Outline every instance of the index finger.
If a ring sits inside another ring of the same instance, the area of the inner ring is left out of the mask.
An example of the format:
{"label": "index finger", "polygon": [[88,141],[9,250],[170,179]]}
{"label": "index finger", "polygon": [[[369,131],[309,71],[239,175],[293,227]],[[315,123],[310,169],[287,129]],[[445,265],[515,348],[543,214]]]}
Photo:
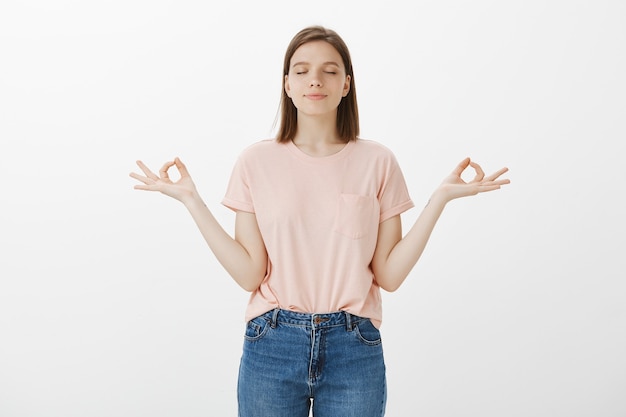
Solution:
{"label": "index finger", "polygon": [[168,172],[169,168],[175,164],[173,161],[168,161],[162,166],[159,172],[160,177],[164,179],[168,179],[169,177]]}
{"label": "index finger", "polygon": [[471,167],[475,170],[476,174],[472,182],[478,182],[482,181],[485,175],[480,165],[472,161],[470,161],[470,163]]}

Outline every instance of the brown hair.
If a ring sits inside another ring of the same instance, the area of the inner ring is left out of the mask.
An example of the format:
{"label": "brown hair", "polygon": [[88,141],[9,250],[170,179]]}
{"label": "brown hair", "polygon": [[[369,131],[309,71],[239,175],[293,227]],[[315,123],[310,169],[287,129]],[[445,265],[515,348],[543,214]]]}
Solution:
{"label": "brown hair", "polygon": [[285,77],[289,72],[290,61],[296,50],[305,43],[322,40],[333,46],[341,56],[345,68],[346,74],[350,76],[350,86],[348,94],[341,101],[337,110],[337,131],[340,138],[346,142],[356,139],[359,134],[359,121],[354,76],[351,59],[348,48],[343,40],[335,31],[319,26],[311,26],[303,29],[294,36],[287,48],[284,59],[283,75],[281,80],[282,92],[280,107],[280,126],[276,138],[278,142],[286,142],[292,140],[296,134],[297,122],[297,110],[290,98],[288,97],[284,87]]}

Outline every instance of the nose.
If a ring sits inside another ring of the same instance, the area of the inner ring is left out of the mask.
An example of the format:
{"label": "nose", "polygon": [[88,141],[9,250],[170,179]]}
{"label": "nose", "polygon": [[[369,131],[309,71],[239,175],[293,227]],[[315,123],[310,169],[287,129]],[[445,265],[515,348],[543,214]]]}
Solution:
{"label": "nose", "polygon": [[319,75],[316,74],[311,78],[310,83],[310,87],[321,87],[322,85],[322,81],[321,83]]}

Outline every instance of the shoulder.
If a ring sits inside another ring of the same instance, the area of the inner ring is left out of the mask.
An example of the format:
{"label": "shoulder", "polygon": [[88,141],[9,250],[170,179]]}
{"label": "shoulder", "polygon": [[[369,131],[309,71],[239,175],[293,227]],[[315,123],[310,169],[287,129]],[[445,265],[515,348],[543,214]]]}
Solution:
{"label": "shoulder", "polygon": [[394,154],[391,149],[381,143],[374,140],[358,138],[355,144],[355,148],[366,157],[371,159],[389,162],[396,164],[396,158]]}
{"label": "shoulder", "polygon": [[282,146],[274,139],[263,139],[249,145],[245,147],[241,153],[241,155],[252,154],[263,152],[268,150],[278,148],[276,147]]}
{"label": "shoulder", "polygon": [[274,139],[263,139],[245,147],[239,156],[239,160],[256,160],[260,158],[262,159],[274,156],[283,148],[285,147],[283,144],[279,143]]}

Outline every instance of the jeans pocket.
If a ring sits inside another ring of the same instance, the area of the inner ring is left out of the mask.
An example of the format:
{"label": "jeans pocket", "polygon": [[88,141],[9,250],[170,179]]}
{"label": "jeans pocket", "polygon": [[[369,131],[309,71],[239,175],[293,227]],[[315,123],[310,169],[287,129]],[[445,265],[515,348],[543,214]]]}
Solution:
{"label": "jeans pocket", "polygon": [[341,194],[338,204],[333,228],[336,232],[353,239],[360,239],[373,232],[377,231],[379,216],[379,207],[377,197],[354,194]]}
{"label": "jeans pocket", "polygon": [[247,322],[244,337],[245,340],[250,341],[257,341],[263,338],[267,332],[270,326],[268,321],[264,318],[260,317],[257,317]]}
{"label": "jeans pocket", "polygon": [[366,345],[373,346],[380,345],[382,342],[380,331],[373,325],[369,319],[358,322],[355,326],[354,330],[359,340]]}

